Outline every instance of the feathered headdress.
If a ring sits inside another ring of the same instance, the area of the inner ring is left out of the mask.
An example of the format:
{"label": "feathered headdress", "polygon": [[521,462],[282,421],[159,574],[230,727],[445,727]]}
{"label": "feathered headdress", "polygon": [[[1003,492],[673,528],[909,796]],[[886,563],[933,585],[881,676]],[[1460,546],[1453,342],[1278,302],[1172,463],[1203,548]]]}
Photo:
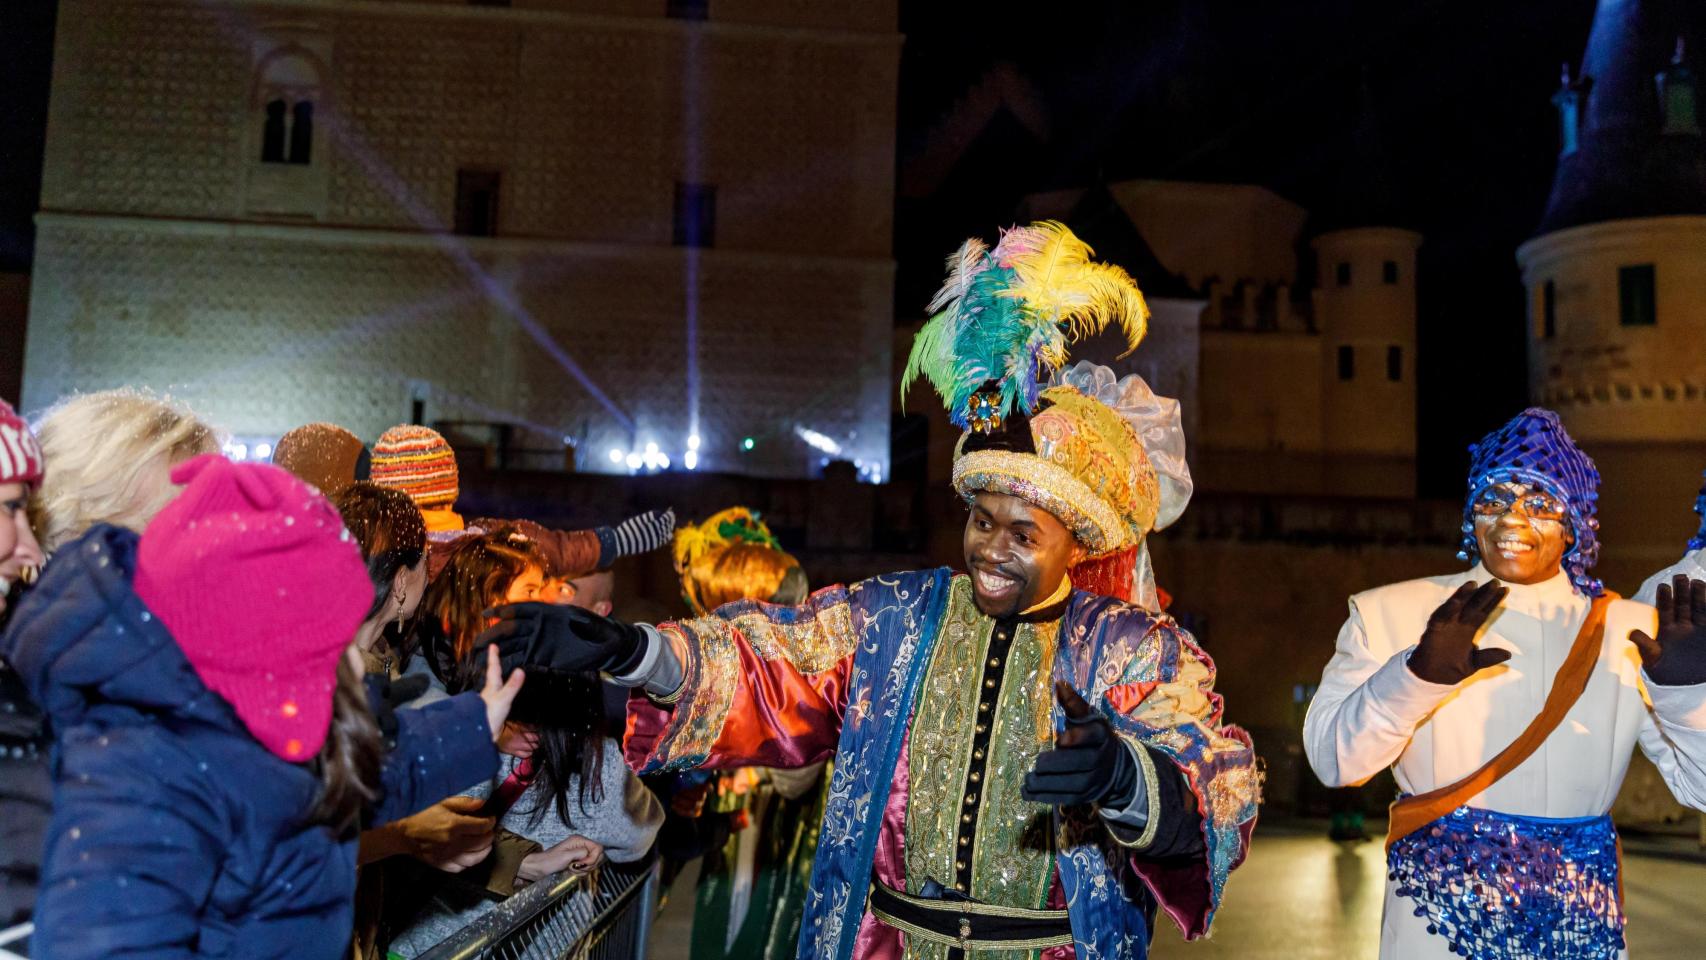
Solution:
{"label": "feathered headdress", "polygon": [[967,240],[948,261],[948,278],[927,308],[934,314],[916,337],[903,378],[902,393],[921,374],[940,392],[954,423],[965,429],[994,430],[1015,408],[1027,415],[1035,411],[1042,388],[1067,361],[1067,343],[1097,334],[1113,323],[1123,328],[1129,349],[1135,349],[1146,332],[1149,310],[1133,279],[1119,266],[1093,262],[1091,248],[1058,221],[1044,221],[1007,230],[993,251],[980,239]]}
{"label": "feathered headdress", "polygon": [[778,541],[756,512],[737,506],[720,512],[698,524],[690,524],[675,531],[674,560],[681,581],[682,597],[696,616],[702,616],[725,603],[741,599],[797,604],[805,599],[807,582],[797,560],[782,549]]}
{"label": "feathered headdress", "polygon": [[778,551],[782,550],[780,544],[758,514],[744,507],[734,507],[723,510],[699,524],[690,524],[675,531],[674,554],[675,567],[678,573],[688,571],[695,561],[709,553],[740,543],[755,545]]}

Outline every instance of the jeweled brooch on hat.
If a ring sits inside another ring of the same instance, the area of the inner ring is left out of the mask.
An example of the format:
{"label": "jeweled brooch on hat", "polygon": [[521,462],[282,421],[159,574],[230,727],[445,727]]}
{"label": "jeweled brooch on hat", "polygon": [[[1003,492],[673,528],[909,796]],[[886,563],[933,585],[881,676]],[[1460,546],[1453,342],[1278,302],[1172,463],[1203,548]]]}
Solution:
{"label": "jeweled brooch on hat", "polygon": [[967,418],[970,428],[976,433],[989,434],[1000,429],[1003,423],[1001,408],[1001,394],[999,390],[986,390],[973,394],[968,401]]}

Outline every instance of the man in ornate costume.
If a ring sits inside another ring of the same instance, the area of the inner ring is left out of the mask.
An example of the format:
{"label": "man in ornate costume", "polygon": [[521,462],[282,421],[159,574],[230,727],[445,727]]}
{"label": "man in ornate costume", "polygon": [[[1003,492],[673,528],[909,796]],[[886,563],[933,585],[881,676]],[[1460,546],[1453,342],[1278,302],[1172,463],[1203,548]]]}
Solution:
{"label": "man in ornate costume", "polygon": [[1482,960],[1615,958],[1624,948],[1616,834],[1608,814],[1638,742],[1681,802],[1706,810],[1706,582],[1658,588],[1659,609],[1616,598],[1590,573],[1597,557],[1597,470],[1549,410],[1529,409],[1473,447],[1460,560],[1479,562],[1465,572],[1396,584],[1357,594],[1305,723],[1305,747],[1316,774],[1329,786],[1358,784],[1391,765],[1404,796],[1393,806],[1381,946],[1383,960],[1427,960],[1460,956]]}
{"label": "man in ornate costume", "polygon": [[806,765],[834,756],[835,766],[798,949],[801,958],[1144,957],[1158,903],[1191,939],[1206,934],[1229,871],[1243,860],[1256,812],[1258,779],[1248,738],[1223,724],[1212,663],[1186,632],[1163,613],[1071,588],[1074,563],[1135,550],[1158,518],[1161,485],[1138,431],[1104,402],[1044,379],[1065,365],[1067,339],[1119,323],[1135,348],[1148,311],[1124,271],[1089,261],[1089,249],[1059,223],[1008,230],[994,250],[973,239],[958,252],[908,367],[938,386],[962,435],[953,480],[970,511],[963,538],[968,575],[939,570],[895,574],[822,590],[794,608],[743,600],[695,620],[639,627],[534,605],[506,609],[491,636],[509,657],[571,669],[599,669],[649,694],[631,702],[627,752],[642,770]]}

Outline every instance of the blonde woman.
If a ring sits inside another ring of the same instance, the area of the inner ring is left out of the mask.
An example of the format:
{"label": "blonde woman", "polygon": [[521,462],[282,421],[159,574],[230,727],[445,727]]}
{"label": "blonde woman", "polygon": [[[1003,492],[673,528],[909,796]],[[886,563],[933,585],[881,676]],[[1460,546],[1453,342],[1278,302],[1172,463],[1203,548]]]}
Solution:
{"label": "blonde woman", "polygon": [[36,431],[47,466],[46,476],[32,504],[34,524],[44,549],[50,554],[100,522],[140,531],[179,491],[169,480],[171,468],[201,454],[219,452],[219,434],[183,405],[140,391],[126,388],[73,396],[58,403],[43,417]]}

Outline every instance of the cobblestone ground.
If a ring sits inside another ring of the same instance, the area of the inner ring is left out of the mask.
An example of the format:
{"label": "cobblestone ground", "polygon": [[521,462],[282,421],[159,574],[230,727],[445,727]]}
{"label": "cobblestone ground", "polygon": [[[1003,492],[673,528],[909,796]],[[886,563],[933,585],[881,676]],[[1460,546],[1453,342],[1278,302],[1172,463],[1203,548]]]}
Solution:
{"label": "cobblestone ground", "polygon": [[[1325,822],[1266,823],[1258,833],[1248,862],[1234,874],[1212,940],[1187,944],[1165,919],[1156,936],[1151,955],[1158,960],[1359,960],[1376,958],[1384,876],[1380,842],[1337,844],[1325,839]],[[1701,891],[1706,888],[1706,864],[1630,854],[1624,862],[1631,960],[1698,960],[1706,955],[1706,911],[1700,907]],[[654,931],[651,954],[657,960],[685,960],[691,925],[691,896],[676,899],[664,910]]]}

